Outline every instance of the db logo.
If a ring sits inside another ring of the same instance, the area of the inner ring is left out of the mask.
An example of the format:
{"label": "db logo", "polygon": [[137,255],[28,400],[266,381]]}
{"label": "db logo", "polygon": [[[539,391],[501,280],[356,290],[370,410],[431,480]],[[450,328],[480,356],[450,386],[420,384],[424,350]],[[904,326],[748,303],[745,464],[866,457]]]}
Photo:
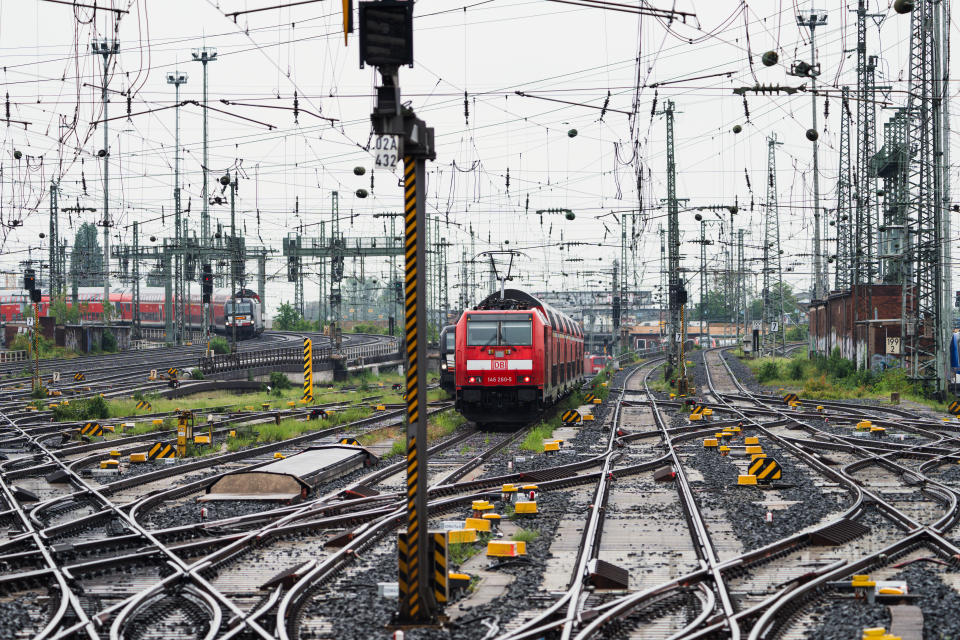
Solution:
{"label": "db logo", "polygon": [[507,370],[507,362],[504,360],[494,360],[493,363],[493,370]]}

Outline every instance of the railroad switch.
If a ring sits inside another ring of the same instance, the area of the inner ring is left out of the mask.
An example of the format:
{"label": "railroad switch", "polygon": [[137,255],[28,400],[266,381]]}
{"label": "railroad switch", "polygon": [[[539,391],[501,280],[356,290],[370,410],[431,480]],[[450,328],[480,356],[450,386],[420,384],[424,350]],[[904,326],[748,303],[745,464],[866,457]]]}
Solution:
{"label": "railroad switch", "polygon": [[749,455],[754,454],[758,454],[763,453],[762,447],[758,445],[749,445],[745,447],[745,454]]}
{"label": "railroad switch", "polygon": [[544,452],[549,455],[558,452],[560,449],[560,444],[557,442],[544,442]]}
{"label": "railroad switch", "polygon": [[744,441],[745,445],[759,445],[759,438],[756,436],[747,436]]}
{"label": "railroad switch", "polygon": [[730,451],[730,447],[726,446],[720,446],[719,449],[721,456],[728,456]]}
{"label": "railroad switch", "polygon": [[512,484],[503,484],[501,490],[501,501],[505,503],[511,503],[514,501],[517,494],[517,488]]}
{"label": "railroad switch", "polygon": [[755,475],[749,474],[742,474],[738,476],[737,485],[757,485],[757,479]]}
{"label": "railroad switch", "polygon": [[708,438],[703,440],[703,446],[707,448],[716,447],[718,446],[718,440],[715,438]]}

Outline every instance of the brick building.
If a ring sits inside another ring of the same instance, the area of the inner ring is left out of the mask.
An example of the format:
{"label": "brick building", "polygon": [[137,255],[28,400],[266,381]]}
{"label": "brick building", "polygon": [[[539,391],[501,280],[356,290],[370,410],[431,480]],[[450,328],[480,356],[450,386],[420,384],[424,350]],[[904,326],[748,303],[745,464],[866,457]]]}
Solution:
{"label": "brick building", "polygon": [[901,335],[901,322],[902,310],[901,287],[897,285],[859,285],[852,290],[831,293],[826,300],[812,301],[809,307],[809,329],[812,341],[812,352],[828,356],[835,347],[839,348],[841,356],[858,363],[858,367],[873,367],[881,360],[897,359],[896,353],[888,354],[888,338],[899,339]]}

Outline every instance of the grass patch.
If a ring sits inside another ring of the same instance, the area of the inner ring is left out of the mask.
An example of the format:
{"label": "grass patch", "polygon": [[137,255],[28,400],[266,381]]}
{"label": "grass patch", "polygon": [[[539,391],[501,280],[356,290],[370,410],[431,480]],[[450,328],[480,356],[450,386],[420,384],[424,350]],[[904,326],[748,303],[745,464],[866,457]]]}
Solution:
{"label": "grass patch", "polygon": [[521,529],[512,536],[512,540],[526,542],[524,543],[529,543],[535,540],[539,537],[539,531],[534,529]]}
{"label": "grass patch", "polygon": [[479,547],[471,543],[453,543],[448,546],[448,558],[451,563],[460,566],[481,551]]}
{"label": "grass patch", "polygon": [[899,393],[902,398],[912,400],[937,409],[944,409],[947,404],[934,401],[927,397],[919,386],[909,380],[903,369],[893,368],[878,372],[867,370],[857,370],[854,362],[841,358],[837,348],[829,357],[817,356],[810,358],[803,351],[790,357],[773,357],[744,360],[745,364],[753,371],[759,383],[769,387],[797,390],[803,398],[818,400],[871,399],[888,399],[891,392]]}
{"label": "grass patch", "polygon": [[[155,394],[136,394],[137,397],[109,400],[109,414],[115,416],[133,416],[149,413],[161,413],[182,409],[200,410],[204,409],[227,410],[252,406],[259,410],[264,403],[269,403],[272,409],[286,408],[289,401],[299,402],[302,397],[301,386],[287,381],[287,388],[278,389],[273,383],[278,382],[281,375],[285,381],[287,376],[280,374],[276,379],[264,384],[264,391],[251,393],[235,393],[228,391],[212,391],[176,399],[167,399]],[[377,401],[386,404],[402,403],[402,395],[389,389],[391,385],[403,379],[397,374],[384,374],[367,382],[367,390],[359,389],[358,377],[334,384],[314,384],[314,402],[318,404],[339,403],[358,403],[364,397],[379,395]],[[140,399],[148,400],[153,405],[151,409],[138,411],[135,406]],[[443,397],[442,389],[428,391],[428,400],[432,401]],[[267,383],[273,387],[271,392],[266,392]]]}
{"label": "grass patch", "polygon": [[560,424],[555,424],[553,420],[542,422],[532,428],[520,446],[520,449],[538,453],[542,452],[544,448],[544,440],[551,438],[554,430]]}

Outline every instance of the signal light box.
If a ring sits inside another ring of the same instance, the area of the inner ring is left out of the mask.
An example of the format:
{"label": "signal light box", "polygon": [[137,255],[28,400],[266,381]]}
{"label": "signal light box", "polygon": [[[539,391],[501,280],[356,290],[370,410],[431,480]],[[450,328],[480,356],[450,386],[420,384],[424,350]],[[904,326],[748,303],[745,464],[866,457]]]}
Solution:
{"label": "signal light box", "polygon": [[366,64],[383,67],[396,67],[413,64],[413,33],[412,28],[413,2],[402,0],[383,0],[375,2],[360,2],[359,7],[359,30],[360,68]]}

